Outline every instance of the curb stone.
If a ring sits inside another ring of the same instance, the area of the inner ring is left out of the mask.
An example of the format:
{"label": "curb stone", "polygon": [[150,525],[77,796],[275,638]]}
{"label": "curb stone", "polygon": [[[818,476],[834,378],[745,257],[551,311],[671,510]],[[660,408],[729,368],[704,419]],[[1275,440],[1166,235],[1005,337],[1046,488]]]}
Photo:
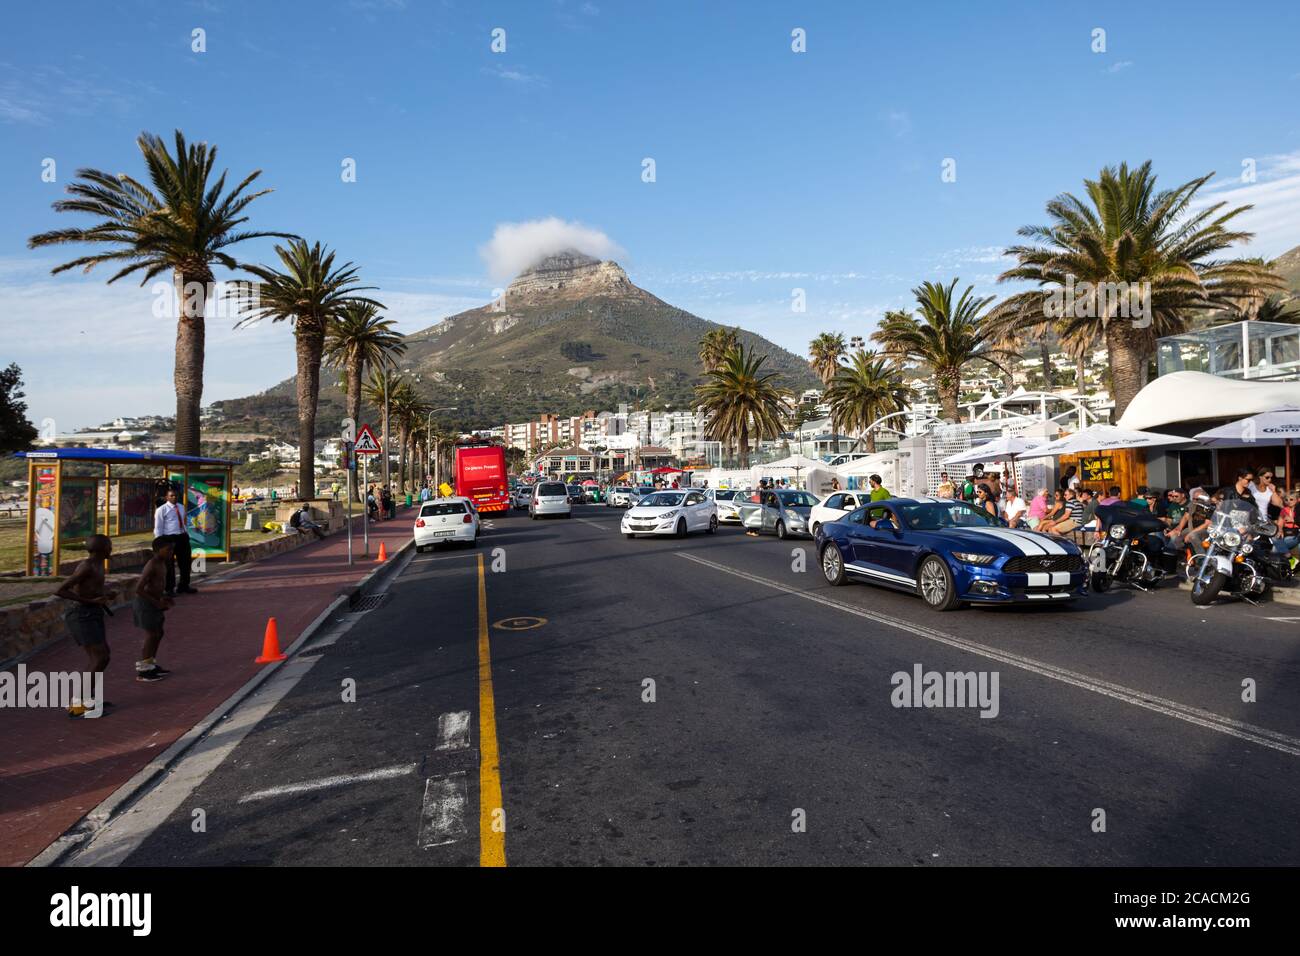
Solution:
{"label": "curb stone", "polygon": [[345,606],[351,607],[365,590],[376,583],[381,576],[395,576],[399,565],[405,566],[405,558],[413,553],[414,541],[412,537],[393,553],[386,562],[370,571],[357,584],[344,587],[333,601],[313,620],[284,652],[286,660],[267,665],[155,758],[69,828],[26,865],[30,867],[60,866],[66,857],[124,811],[174,765],[225,716],[252,694],[282,666],[290,661],[336,612]]}

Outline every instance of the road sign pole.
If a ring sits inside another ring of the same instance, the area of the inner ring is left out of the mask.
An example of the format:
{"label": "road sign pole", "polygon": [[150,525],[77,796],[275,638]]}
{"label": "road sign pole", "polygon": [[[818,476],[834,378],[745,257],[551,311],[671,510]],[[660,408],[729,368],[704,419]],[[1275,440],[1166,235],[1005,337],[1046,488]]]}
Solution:
{"label": "road sign pole", "polygon": [[369,557],[368,526],[369,522],[368,499],[368,455],[362,459],[363,472],[362,483],[363,507],[363,528],[364,554]]}
{"label": "road sign pole", "polygon": [[348,561],[349,566],[354,565],[352,514],[353,488],[353,465],[355,460],[350,442],[345,442],[345,460],[347,507],[347,516],[346,520]]}

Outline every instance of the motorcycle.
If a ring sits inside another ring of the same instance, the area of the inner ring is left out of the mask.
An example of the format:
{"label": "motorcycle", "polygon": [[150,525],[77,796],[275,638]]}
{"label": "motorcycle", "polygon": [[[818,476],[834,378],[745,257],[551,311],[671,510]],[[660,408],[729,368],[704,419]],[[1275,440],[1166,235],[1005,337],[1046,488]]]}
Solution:
{"label": "motorcycle", "polygon": [[1167,549],[1163,533],[1164,525],[1156,515],[1123,503],[1097,506],[1096,512],[1101,524],[1101,534],[1088,550],[1087,561],[1089,590],[1103,594],[1116,581],[1144,591],[1151,590],[1171,569],[1176,556]]}
{"label": "motorcycle", "polygon": [[1258,510],[1248,501],[1228,498],[1218,505],[1211,517],[1203,554],[1194,554],[1188,562],[1188,576],[1192,584],[1191,600],[1197,606],[1211,605],[1224,590],[1253,604],[1257,604],[1272,582],[1293,578],[1293,572],[1285,556],[1273,554],[1272,541],[1278,534],[1278,524],[1260,519]]}

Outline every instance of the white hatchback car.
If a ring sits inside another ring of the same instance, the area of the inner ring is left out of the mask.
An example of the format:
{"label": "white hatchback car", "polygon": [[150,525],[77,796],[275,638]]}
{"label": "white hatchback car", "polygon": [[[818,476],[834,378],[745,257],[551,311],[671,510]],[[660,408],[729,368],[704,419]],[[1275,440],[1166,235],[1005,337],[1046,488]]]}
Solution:
{"label": "white hatchback car", "polygon": [[476,545],[480,524],[478,513],[469,499],[462,497],[451,497],[431,500],[422,504],[414,525],[414,537],[417,553],[440,544],[456,542]]}
{"label": "white hatchback car", "polygon": [[529,506],[529,515],[532,520],[547,516],[562,516],[569,519],[572,515],[572,509],[568,487],[564,483],[556,481],[543,481],[535,484]]}
{"label": "white hatchback car", "polygon": [[835,491],[811,509],[809,530],[815,535],[821,524],[840,520],[853,510],[870,502],[870,491],[854,492],[845,492]]}
{"label": "white hatchback car", "polygon": [[643,497],[624,514],[621,524],[621,532],[630,539],[639,534],[673,535],[680,538],[694,531],[704,531],[712,535],[718,527],[717,506],[702,491],[678,490],[655,492]]}

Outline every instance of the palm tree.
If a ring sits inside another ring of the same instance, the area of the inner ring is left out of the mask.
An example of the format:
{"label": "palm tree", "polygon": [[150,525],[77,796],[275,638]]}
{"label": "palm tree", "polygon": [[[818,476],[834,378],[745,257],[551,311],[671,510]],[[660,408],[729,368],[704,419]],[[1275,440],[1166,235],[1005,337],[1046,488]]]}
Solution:
{"label": "palm tree", "polygon": [[408,459],[408,452],[414,441],[416,431],[420,426],[430,405],[422,400],[409,380],[403,380],[390,393],[391,414],[396,421],[398,429],[400,455],[398,477],[398,485],[400,492],[408,489],[408,462],[414,463],[415,455],[413,450]]}
{"label": "palm tree", "polygon": [[1295,303],[1280,296],[1274,296],[1265,300],[1258,309],[1255,317],[1257,321],[1266,322],[1293,323],[1300,323],[1300,311],[1293,310],[1290,306]]}
{"label": "palm tree", "polygon": [[[875,351],[859,351],[853,353],[850,366],[840,368],[825,394],[825,399],[831,406],[833,416],[848,430],[861,432],[881,417],[904,409],[915,400],[915,392],[898,377],[898,369],[880,357]],[[867,451],[874,453],[876,449],[874,431],[866,435]]]}
{"label": "palm tree", "polygon": [[245,268],[225,250],[239,242],[258,237],[293,238],[289,233],[242,230],[249,217],[242,215],[251,202],[273,190],[244,192],[262,172],[255,169],[227,193],[225,170],[210,184],[217,150],[205,143],[188,144],[180,130],[175,131],[175,155],[170,154],[162,138],[145,132],[136,139],[148,173],[150,187],[125,174],[112,174],[91,168],[79,169],[67,192],[77,198],[53,202],[55,212],[84,212],[102,220],[89,228],[72,228],[40,233],[27,240],[30,248],[66,243],[104,243],[111,247],[108,251],[87,255],[53,268],[53,275],[78,266],[88,272],[98,264],[123,263],[123,267],[107,279],[108,283],[143,269],[141,284],[170,271],[177,305],[177,325],[174,376],[176,396],[175,453],[199,456],[205,341],[205,306],[212,289],[214,264],[233,271]]}
{"label": "palm tree", "polygon": [[[998,310],[997,322],[1040,322],[1047,314],[1061,319],[1059,329],[1066,338],[1085,329],[1107,348],[1116,417],[1120,416],[1144,384],[1157,337],[1183,332],[1199,310],[1227,307],[1281,288],[1282,280],[1260,261],[1211,259],[1237,242],[1247,242],[1253,235],[1228,225],[1250,205],[1225,210],[1225,201],[1194,208],[1195,195],[1214,173],[1157,193],[1150,161],[1131,171],[1127,164],[1104,168],[1097,180],[1084,181],[1088,202],[1066,192],[1046,204],[1051,226],[1023,226],[1018,233],[1037,243],[1009,248],[1020,263],[1002,274],[1000,281],[1031,281],[1039,288],[1008,299]],[[1130,292],[1144,303],[1135,311]],[[1069,289],[1074,304],[1061,298]]]}
{"label": "palm tree", "polygon": [[1000,343],[1001,331],[986,320],[985,310],[993,297],[979,298],[973,297],[973,286],[968,286],[955,302],[953,293],[959,280],[955,279],[947,286],[928,281],[913,289],[921,320],[906,312],[888,312],[871,338],[881,344],[886,355],[897,363],[907,360],[921,362],[929,367],[933,375],[944,417],[953,422],[959,418],[959,400],[962,369],[972,361],[985,361],[1005,373],[1004,363],[1016,354]]}
{"label": "palm tree", "polygon": [[784,431],[784,418],[788,409],[786,392],[775,383],[778,373],[761,371],[768,356],[757,355],[738,344],[724,356],[718,368],[706,373],[706,381],[695,389],[698,399],[708,418],[706,429],[707,437],[735,447],[742,468],[746,466],[751,440],[774,439]]}
{"label": "palm tree", "polygon": [[725,355],[739,344],[739,328],[717,328],[705,334],[700,343],[699,356],[702,365],[706,373],[716,370],[721,364]]}
{"label": "palm tree", "polygon": [[406,346],[400,333],[394,331],[395,321],[381,317],[376,307],[366,303],[353,303],[343,307],[326,330],[325,357],[333,366],[344,370],[344,388],[348,397],[349,414],[356,426],[360,424],[363,378],[367,367],[373,368],[393,359],[405,352]]}
{"label": "palm tree", "polygon": [[814,372],[821,380],[824,387],[829,387],[842,365],[840,360],[846,355],[846,346],[843,333],[821,333],[811,341],[809,348],[810,363]]}
{"label": "palm tree", "polygon": [[334,254],[318,242],[309,246],[304,240],[295,238],[286,245],[274,247],[284,271],[262,266],[246,266],[258,281],[236,281],[231,296],[239,303],[244,314],[239,324],[246,325],[269,318],[273,321],[287,320],[293,325],[297,359],[296,385],[299,427],[299,498],[305,501],[315,496],[314,448],[320,372],[328,329],[345,307],[359,304],[382,308],[382,304],[356,294],[369,288],[357,284],[357,268],[350,262],[335,268]]}

